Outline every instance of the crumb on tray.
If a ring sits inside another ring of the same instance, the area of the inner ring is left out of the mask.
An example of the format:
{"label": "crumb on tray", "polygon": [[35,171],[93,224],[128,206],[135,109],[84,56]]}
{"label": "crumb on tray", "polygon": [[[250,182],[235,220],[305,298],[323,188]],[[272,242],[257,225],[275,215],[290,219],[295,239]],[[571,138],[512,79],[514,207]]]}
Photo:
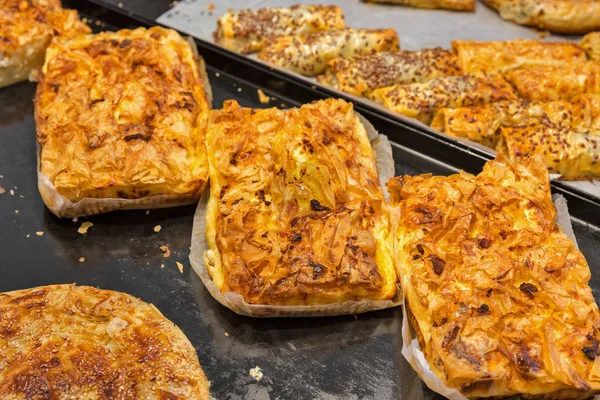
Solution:
{"label": "crumb on tray", "polygon": [[13,189],[9,189],[11,190],[9,191],[11,196],[14,196],[15,193]]}
{"label": "crumb on tray", "polygon": [[165,258],[169,257],[171,253],[169,247],[166,245],[162,245],[164,246],[160,246],[160,250],[164,253],[163,256]]}
{"label": "crumb on tray", "polygon": [[211,11],[212,11],[216,8],[215,7],[213,3],[209,3],[207,6],[207,9]]}
{"label": "crumb on tray", "polygon": [[249,374],[251,377],[257,381],[258,381],[262,380],[263,376],[263,372],[262,372],[260,367],[256,366],[255,368],[250,369]]}
{"label": "crumb on tray", "polygon": [[160,232],[162,228],[161,225],[156,225],[154,228],[154,232],[158,233],[159,232]]}
{"label": "crumb on tray", "polygon": [[183,275],[183,264],[179,262],[176,262],[178,268],[181,274],[182,273]]}
{"label": "crumb on tray", "polygon": [[82,263],[86,260],[85,259],[84,257],[80,257],[78,261],[81,263]]}
{"label": "crumb on tray", "polygon": [[6,192],[4,188],[0,185],[0,194],[4,194]]}
{"label": "crumb on tray", "polygon": [[43,236],[44,234],[44,232],[42,231],[37,231],[36,234],[38,236]]}
{"label": "crumb on tray", "polygon": [[93,223],[87,221],[82,223],[78,230],[78,233],[82,234],[86,234],[89,228],[93,226]]}
{"label": "crumb on tray", "polygon": [[260,103],[264,104],[269,103],[270,99],[269,96],[265,95],[263,91],[260,89],[257,90],[257,91]]}

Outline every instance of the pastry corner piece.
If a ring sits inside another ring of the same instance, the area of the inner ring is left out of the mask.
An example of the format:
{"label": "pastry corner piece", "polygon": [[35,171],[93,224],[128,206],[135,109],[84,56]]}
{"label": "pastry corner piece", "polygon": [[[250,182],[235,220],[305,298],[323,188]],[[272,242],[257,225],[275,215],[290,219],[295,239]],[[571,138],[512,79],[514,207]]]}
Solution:
{"label": "pastry corner piece", "polygon": [[392,299],[396,294],[396,274],[392,261],[389,240],[389,213],[378,179],[376,164],[366,131],[350,103],[341,100],[329,99],[287,110],[242,108],[236,101],[226,101],[223,109],[211,112],[207,138],[210,172],[210,197],[206,217],[206,234],[208,245],[205,260],[209,274],[221,293],[233,292],[242,295],[246,303],[264,305],[313,306],[351,301]]}
{"label": "pastry corner piece", "polygon": [[206,185],[208,174],[204,142],[206,118],[210,107],[206,96],[211,90],[203,85],[205,72],[189,43],[173,30],[154,27],[78,36],[70,39],[55,39],[48,49],[37,90],[35,102],[35,117],[39,147],[39,188],[45,203],[56,215],[72,217],[130,208],[154,208],[193,203],[197,200]]}
{"label": "pastry corner piece", "polygon": [[12,0],[0,0],[0,88],[29,78],[33,71],[42,66],[46,49],[54,36],[70,36],[78,34],[91,32],[91,30],[85,23],[81,22],[76,11],[63,9],[60,0],[32,0],[28,1]]}
{"label": "pastry corner piece", "polygon": [[470,398],[492,397],[497,398],[520,394],[526,398],[561,399],[588,399],[600,391],[600,315],[589,285],[590,270],[583,255],[556,224],[556,210],[551,198],[548,173],[542,160],[536,156],[521,164],[513,163],[500,156],[485,165],[483,171],[476,176],[462,172],[448,177],[426,175],[394,178],[388,183],[392,205],[401,214],[395,228],[399,273],[408,308],[408,315],[430,368],[443,383]]}
{"label": "pastry corner piece", "polygon": [[179,328],[165,317],[154,306],[127,294],[85,286],[62,284],[0,293],[0,357],[2,364],[0,371],[0,397],[4,399],[47,398],[91,399],[95,398],[134,399],[210,400],[208,382],[201,368],[194,347]]}
{"label": "pastry corner piece", "polygon": [[475,11],[475,0],[368,0],[368,2],[381,3],[395,4],[418,8],[433,9],[445,9],[457,11]]}

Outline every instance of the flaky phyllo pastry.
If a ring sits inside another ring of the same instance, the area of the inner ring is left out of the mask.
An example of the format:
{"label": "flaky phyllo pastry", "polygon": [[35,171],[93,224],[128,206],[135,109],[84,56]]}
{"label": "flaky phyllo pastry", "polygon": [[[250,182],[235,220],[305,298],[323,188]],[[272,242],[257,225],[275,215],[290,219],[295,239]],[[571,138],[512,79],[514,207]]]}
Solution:
{"label": "flaky phyllo pastry", "polygon": [[76,11],[63,9],[60,0],[31,0],[27,1],[15,0],[0,0],[0,87],[6,86],[27,79],[34,70],[42,66],[46,49],[54,36],[69,36],[91,32],[90,28],[80,20]]}
{"label": "flaky phyllo pastry", "polygon": [[207,145],[210,170],[210,198],[206,214],[206,239],[209,247],[205,254],[205,264],[212,280],[221,293],[239,293],[248,304],[307,306],[362,300],[388,300],[396,295],[396,276],[389,247],[389,218],[387,206],[378,179],[377,167],[365,128],[354,111],[352,105],[341,100],[328,99],[290,110],[242,108],[236,101],[226,101],[222,110],[210,112]]}
{"label": "flaky phyllo pastry", "polygon": [[48,50],[37,91],[35,103],[35,115],[39,148],[39,165],[40,191],[47,206],[58,216],[76,216],[126,208],[171,206],[193,202],[198,199],[206,183],[208,174],[204,141],[206,117],[209,109],[210,88],[205,78],[204,65],[191,46],[174,31],[156,27],[148,29],[126,30],[54,40]]}
{"label": "flaky phyllo pastry", "polygon": [[430,175],[396,177],[389,182],[398,269],[410,319],[429,367],[444,384],[459,391],[470,398],[523,394],[526,398],[567,399],[587,398],[600,390],[600,315],[589,285],[590,270],[582,254],[556,224],[556,210],[551,199],[548,174],[545,165],[537,156],[521,164],[511,163],[501,156],[487,164],[477,177],[463,172],[447,177],[434,177]]}

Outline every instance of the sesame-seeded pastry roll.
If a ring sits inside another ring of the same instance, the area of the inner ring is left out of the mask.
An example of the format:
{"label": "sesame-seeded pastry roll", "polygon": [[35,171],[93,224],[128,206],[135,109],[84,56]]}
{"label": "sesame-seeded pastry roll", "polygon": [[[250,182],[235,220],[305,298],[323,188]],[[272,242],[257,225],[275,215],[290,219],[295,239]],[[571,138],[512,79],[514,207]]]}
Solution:
{"label": "sesame-seeded pastry roll", "polygon": [[117,209],[156,208],[187,204],[197,201],[206,185],[208,173],[204,140],[210,93],[202,59],[195,54],[195,49],[173,30],[155,27],[104,33],[54,40],[48,49],[35,100],[35,116],[39,151],[38,184],[41,195],[48,208],[58,216],[73,217],[110,211]]}
{"label": "sesame-seeded pastry roll", "polygon": [[512,21],[518,24],[530,26],[554,32],[574,34],[581,34],[600,29],[600,1],[596,0],[483,0],[489,5],[498,11],[501,17],[506,20]]}
{"label": "sesame-seeded pastry roll", "polygon": [[258,58],[306,76],[314,76],[324,72],[329,61],[335,58],[357,56],[384,51],[399,51],[399,39],[397,33],[392,29],[361,29],[345,28],[299,36],[284,36],[265,41]]}
{"label": "sesame-seeded pastry roll", "polygon": [[495,149],[501,140],[500,127],[505,127],[542,124],[579,130],[586,130],[592,133],[600,135],[600,95],[582,95],[574,101],[533,102],[522,100],[501,101],[483,106],[471,107],[445,108],[437,112],[430,126],[452,136],[467,138]]}
{"label": "sesame-seeded pastry roll", "polygon": [[27,79],[33,71],[42,66],[46,49],[54,36],[70,36],[78,34],[91,32],[91,30],[85,23],[81,22],[76,11],[63,9],[60,0],[32,0],[28,1],[12,0],[0,0],[0,88]]}
{"label": "sesame-seeded pastry roll", "polygon": [[215,42],[233,51],[244,53],[251,53],[260,51],[265,40],[279,36],[294,35],[301,35],[344,27],[344,17],[340,7],[325,5],[299,5],[288,8],[274,8],[248,9],[235,12],[229,12],[218,19],[217,24],[217,29],[213,34]]}
{"label": "sesame-seeded pastry roll", "polygon": [[407,357],[419,374],[430,384],[433,380],[428,371],[438,380],[437,388],[454,389],[470,399],[503,398],[521,394],[522,398],[560,400],[587,399],[600,392],[600,329],[600,314],[589,285],[590,269],[583,255],[556,223],[557,212],[551,198],[549,177],[544,164],[538,156],[515,164],[501,155],[485,165],[482,172],[476,176],[464,172],[446,177],[428,175],[396,177],[389,181],[395,236],[395,252],[407,309],[405,314],[414,329],[424,360]]}
{"label": "sesame-seeded pastry roll", "polygon": [[372,3],[383,3],[396,4],[418,8],[433,9],[446,9],[458,11],[474,11],[475,7],[475,0],[367,0]]}
{"label": "sesame-seeded pastry roll", "polygon": [[208,382],[201,368],[194,347],[178,327],[162,315],[156,307],[128,294],[85,286],[61,284],[0,293],[0,378],[0,399],[112,399],[116,400],[135,399],[210,400]]}
{"label": "sesame-seeded pastry roll", "polygon": [[516,89],[520,97],[530,100],[539,101],[571,100],[582,94],[600,94],[600,65],[594,62],[586,62],[567,65],[526,65],[506,71],[503,75]]}
{"label": "sesame-seeded pastry roll", "polygon": [[459,75],[459,71],[456,58],[451,51],[440,48],[433,48],[416,51],[384,52],[348,58],[337,58],[330,61],[325,73],[317,76],[317,80],[321,83],[357,96],[365,96],[376,89],[399,84],[406,84],[422,82],[441,76],[450,75]]}
{"label": "sesame-seeded pastry roll", "polygon": [[590,59],[596,61],[600,61],[600,32],[593,32],[584,36],[580,42],[579,41],[579,46],[585,51]]}
{"label": "sesame-seeded pastry roll", "polygon": [[[396,294],[396,277],[389,246],[389,218],[387,206],[378,178],[377,167],[365,128],[354,111],[352,104],[340,100],[326,99],[291,110],[242,108],[236,101],[226,101],[222,110],[211,112],[207,138],[210,169],[210,197],[206,211],[206,236],[208,247],[204,254],[204,264],[220,294],[236,293],[249,305],[315,306],[352,301],[392,299]],[[349,313],[343,307],[338,313]]]}
{"label": "sesame-seeded pastry roll", "polygon": [[475,106],[499,101],[516,99],[516,94],[510,85],[499,75],[490,75],[483,73],[476,73],[463,76],[449,76],[436,78],[426,82],[407,85],[397,85],[375,90],[368,97],[381,104],[390,110],[429,124],[437,111],[443,108],[452,107]]}
{"label": "sesame-seeded pastry roll", "polygon": [[487,42],[479,41],[454,40],[451,45],[457,55],[459,66],[464,74],[480,71],[491,73],[499,72],[525,64],[566,64],[586,61],[586,53],[574,43],[565,41],[561,42],[543,42],[535,40],[518,40],[492,41]]}
{"label": "sesame-seeded pastry roll", "polygon": [[521,162],[535,155],[541,155],[549,171],[561,175],[561,179],[568,180],[579,180],[600,178],[600,135],[596,132],[592,132],[582,129],[573,129],[568,126],[536,125],[505,127],[500,128],[501,140],[499,151],[503,152],[512,160]]}

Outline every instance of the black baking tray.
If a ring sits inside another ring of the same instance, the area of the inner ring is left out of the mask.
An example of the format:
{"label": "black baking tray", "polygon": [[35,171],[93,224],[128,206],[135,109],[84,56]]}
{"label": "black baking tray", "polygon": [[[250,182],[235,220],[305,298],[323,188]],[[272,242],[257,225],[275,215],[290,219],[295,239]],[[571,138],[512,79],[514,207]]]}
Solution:
{"label": "black baking tray", "polygon": [[[211,394],[218,399],[442,399],[426,388],[401,355],[401,313],[399,307],[355,316],[285,319],[255,319],[238,316],[213,300],[189,265],[188,259],[194,206],[146,211],[121,211],[74,220],[57,218],[46,209],[37,191],[35,127],[33,117],[34,83],[25,82],[0,89],[0,184],[6,191],[0,198],[0,292],[42,285],[72,282],[126,292],[152,303],[183,330],[196,349],[203,368],[211,384]],[[252,107],[295,106],[318,98],[314,91],[264,68],[257,68],[240,57],[220,58],[219,48],[200,47],[209,65],[208,71],[214,95],[213,107],[219,108],[225,99],[235,99],[243,105]],[[419,152],[429,143],[419,133],[382,118],[375,118],[365,110],[359,110],[389,137],[417,135],[410,148],[393,143],[396,175],[430,173],[445,175],[456,172],[456,165],[445,158],[434,159]],[[592,269],[592,285],[596,299],[600,300],[600,245],[600,231],[593,226],[574,220],[574,229],[580,246]],[[92,17],[95,30],[133,27],[139,24],[127,17],[102,8],[87,8],[88,2],[79,1],[75,4],[84,16]],[[258,102],[257,88],[277,99],[267,106]],[[249,369],[259,366],[265,375],[259,383],[249,376]],[[77,230],[83,220],[94,223],[86,235],[78,234]],[[467,161],[472,164],[467,169],[477,172],[482,162],[476,155]],[[170,258],[164,258],[159,248],[167,244],[172,252]],[[449,149],[461,157],[469,156],[460,149]],[[176,260],[184,265],[183,275],[177,269]],[[163,227],[158,234],[153,231],[156,225]]]}
{"label": "black baking tray", "polygon": [[[459,168],[472,173],[478,173],[485,162],[492,158],[490,154],[466,143],[455,140],[444,134],[423,128],[379,110],[366,102],[356,102],[355,109],[368,118],[378,130],[386,133],[390,139],[400,144],[455,168]],[[340,97],[352,102],[352,99],[319,85],[315,85],[300,78],[251,59],[244,55],[237,54],[216,45],[200,39],[195,39],[198,49],[209,65],[232,74],[239,79],[251,82],[261,82],[261,85],[282,96],[290,97],[300,103],[305,103],[329,97]],[[170,8],[175,3],[164,0],[151,1],[137,0],[67,0],[62,2],[84,13],[99,16],[102,20],[107,21],[120,28],[156,25],[155,19]],[[600,227],[600,198],[557,181],[552,181],[552,193],[559,193],[565,197],[571,206],[572,216]]]}

